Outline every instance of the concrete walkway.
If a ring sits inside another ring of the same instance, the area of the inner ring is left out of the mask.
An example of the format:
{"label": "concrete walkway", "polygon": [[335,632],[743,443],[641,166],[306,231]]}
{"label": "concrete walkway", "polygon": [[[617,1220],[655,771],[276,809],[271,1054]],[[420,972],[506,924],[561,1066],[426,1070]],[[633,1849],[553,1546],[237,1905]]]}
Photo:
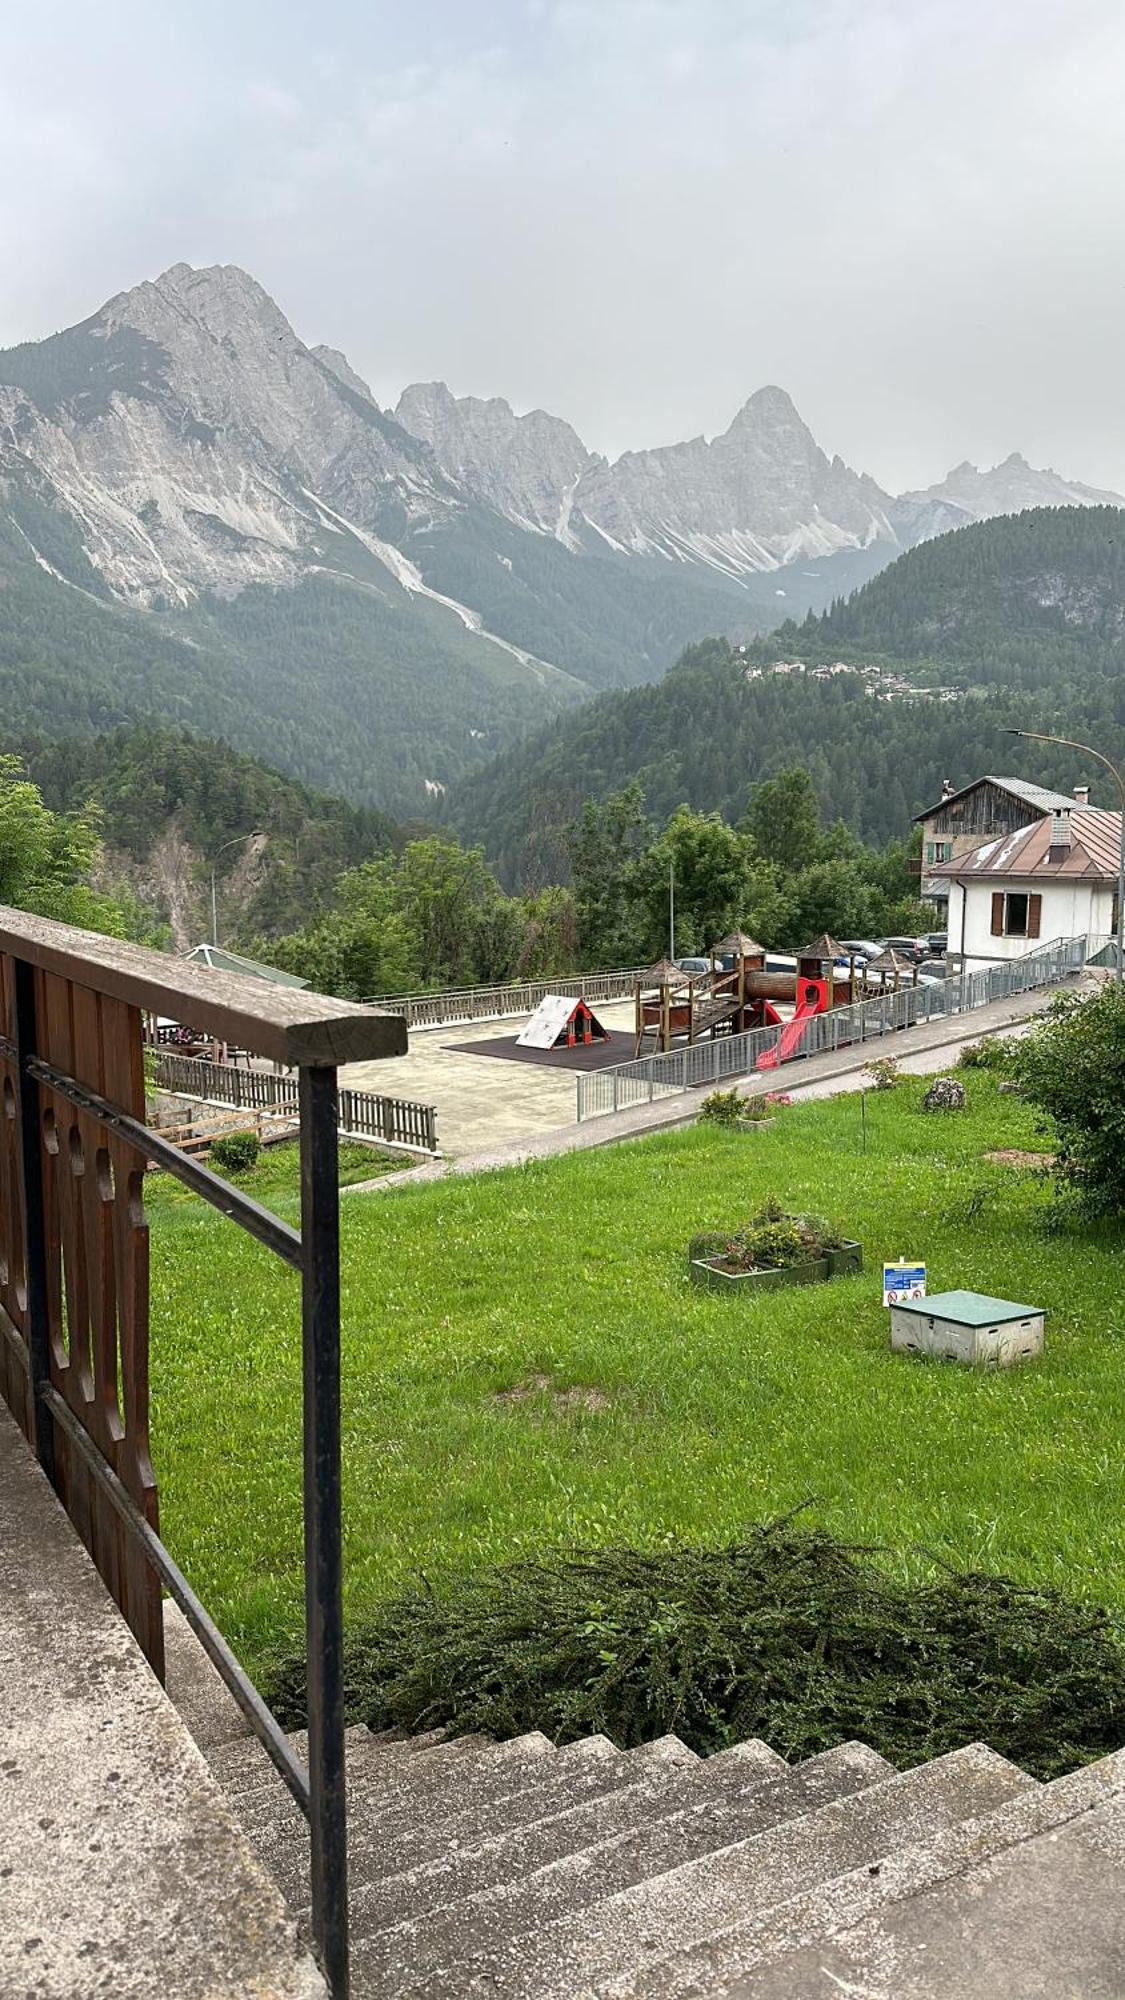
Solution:
{"label": "concrete walkway", "polygon": [[[767,1075],[752,1074],[733,1083],[747,1098],[781,1088],[794,1098],[829,1096],[862,1088],[862,1074],[873,1057],[894,1055],[906,1073],[936,1073],[955,1063],[961,1048],[988,1035],[1008,1032],[1044,1013],[1058,992],[1073,989],[1082,981],[1082,975],[1059,986],[998,1001],[963,1015],[938,1019],[868,1042],[794,1062]],[[348,1194],[383,1192],[447,1176],[496,1169],[573,1151],[588,1150],[692,1122],[713,1086],[709,1085],[580,1123],[573,1122],[511,1142],[370,1181],[355,1183],[341,1192]],[[477,1069],[502,1067],[493,1058],[476,1064]],[[573,1078],[567,1080],[573,1095]]]}
{"label": "concrete walkway", "polygon": [[10,2000],[227,2000],[325,2000],[325,1983],[302,1946],[277,1888],[259,1863],[194,1742],[146,1662],[10,1414],[0,1403],[0,1896],[0,1993]]}
{"label": "concrete walkway", "polygon": [[[411,1031],[409,1051],[399,1059],[350,1066],[340,1074],[341,1085],[433,1105],[436,1111],[439,1146],[445,1156],[471,1155],[550,1132],[574,1117],[576,1094],[574,1073],[542,1065],[472,1055],[471,1046],[517,1035],[526,1016]],[[598,1017],[609,1030],[622,1062],[632,1059],[634,1008],[631,1000],[596,1009]]]}

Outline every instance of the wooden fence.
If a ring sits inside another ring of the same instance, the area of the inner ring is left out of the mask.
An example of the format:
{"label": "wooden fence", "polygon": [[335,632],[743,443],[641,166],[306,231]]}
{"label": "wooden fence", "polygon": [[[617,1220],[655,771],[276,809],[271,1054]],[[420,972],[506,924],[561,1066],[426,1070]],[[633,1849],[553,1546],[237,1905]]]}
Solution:
{"label": "wooden fence", "polygon": [[[157,1057],[155,1073],[158,1086],[184,1096],[280,1116],[298,1117],[299,1085],[295,1077],[161,1051]],[[436,1112],[431,1105],[344,1088],[338,1091],[338,1129],[341,1136],[356,1136],[433,1153],[437,1151]]]}

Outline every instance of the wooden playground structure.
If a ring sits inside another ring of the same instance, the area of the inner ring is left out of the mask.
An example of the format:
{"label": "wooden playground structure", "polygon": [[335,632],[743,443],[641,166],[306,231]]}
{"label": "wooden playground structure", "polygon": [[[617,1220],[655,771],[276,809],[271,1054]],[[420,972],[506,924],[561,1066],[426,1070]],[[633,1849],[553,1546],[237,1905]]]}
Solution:
{"label": "wooden playground structure", "polygon": [[734,932],[711,947],[708,972],[687,972],[666,957],[640,975],[635,982],[635,1055],[661,1053],[723,1034],[735,1035],[773,1024],[781,1031],[773,1061],[783,1060],[797,1045],[814,1015],[868,996],[868,972],[879,972],[878,988],[898,988],[905,973],[917,983],[917,969],[888,950],[864,965],[825,932],[795,954],[795,970],[767,971],[765,947],[742,932]]}

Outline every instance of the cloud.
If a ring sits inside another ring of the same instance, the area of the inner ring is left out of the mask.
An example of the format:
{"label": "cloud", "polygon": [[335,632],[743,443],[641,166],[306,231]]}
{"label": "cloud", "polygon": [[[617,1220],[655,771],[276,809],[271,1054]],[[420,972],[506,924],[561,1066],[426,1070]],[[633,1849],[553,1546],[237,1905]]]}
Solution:
{"label": "cloud", "polygon": [[387,400],[410,378],[444,376],[454,388],[554,408],[606,451],[719,429],[762,380],[783,381],[823,441],[893,485],[924,483],[960,458],[997,459],[1015,447],[1095,482],[1125,486],[1125,440],[1114,422],[1125,304],[1112,247],[1121,240],[1125,136],[1116,101],[1125,62],[1125,14],[1115,0],[909,0],[480,0],[304,9],[291,4],[153,11],[126,0],[106,16],[64,1],[21,22],[0,92],[0,247],[6,271],[3,339],[45,330],[175,259],[240,261],[269,287],[305,337],[341,346]]}

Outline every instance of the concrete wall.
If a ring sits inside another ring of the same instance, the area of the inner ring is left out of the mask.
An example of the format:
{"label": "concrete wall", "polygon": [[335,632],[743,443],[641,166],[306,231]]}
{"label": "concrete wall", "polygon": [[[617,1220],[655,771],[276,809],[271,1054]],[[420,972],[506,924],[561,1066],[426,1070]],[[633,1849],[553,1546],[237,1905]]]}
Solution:
{"label": "concrete wall", "polygon": [[[949,916],[949,950],[964,955],[967,970],[974,970],[985,964],[1023,957],[1039,943],[1086,934],[1109,935],[1115,894],[1109,885],[1093,885],[1075,878],[1051,882],[1008,878],[992,880],[984,879],[951,884]],[[1018,936],[993,936],[991,930],[992,894],[1001,889],[1006,893],[1034,893],[1043,896],[1039,940]],[[967,900],[962,931],[962,907]]]}

